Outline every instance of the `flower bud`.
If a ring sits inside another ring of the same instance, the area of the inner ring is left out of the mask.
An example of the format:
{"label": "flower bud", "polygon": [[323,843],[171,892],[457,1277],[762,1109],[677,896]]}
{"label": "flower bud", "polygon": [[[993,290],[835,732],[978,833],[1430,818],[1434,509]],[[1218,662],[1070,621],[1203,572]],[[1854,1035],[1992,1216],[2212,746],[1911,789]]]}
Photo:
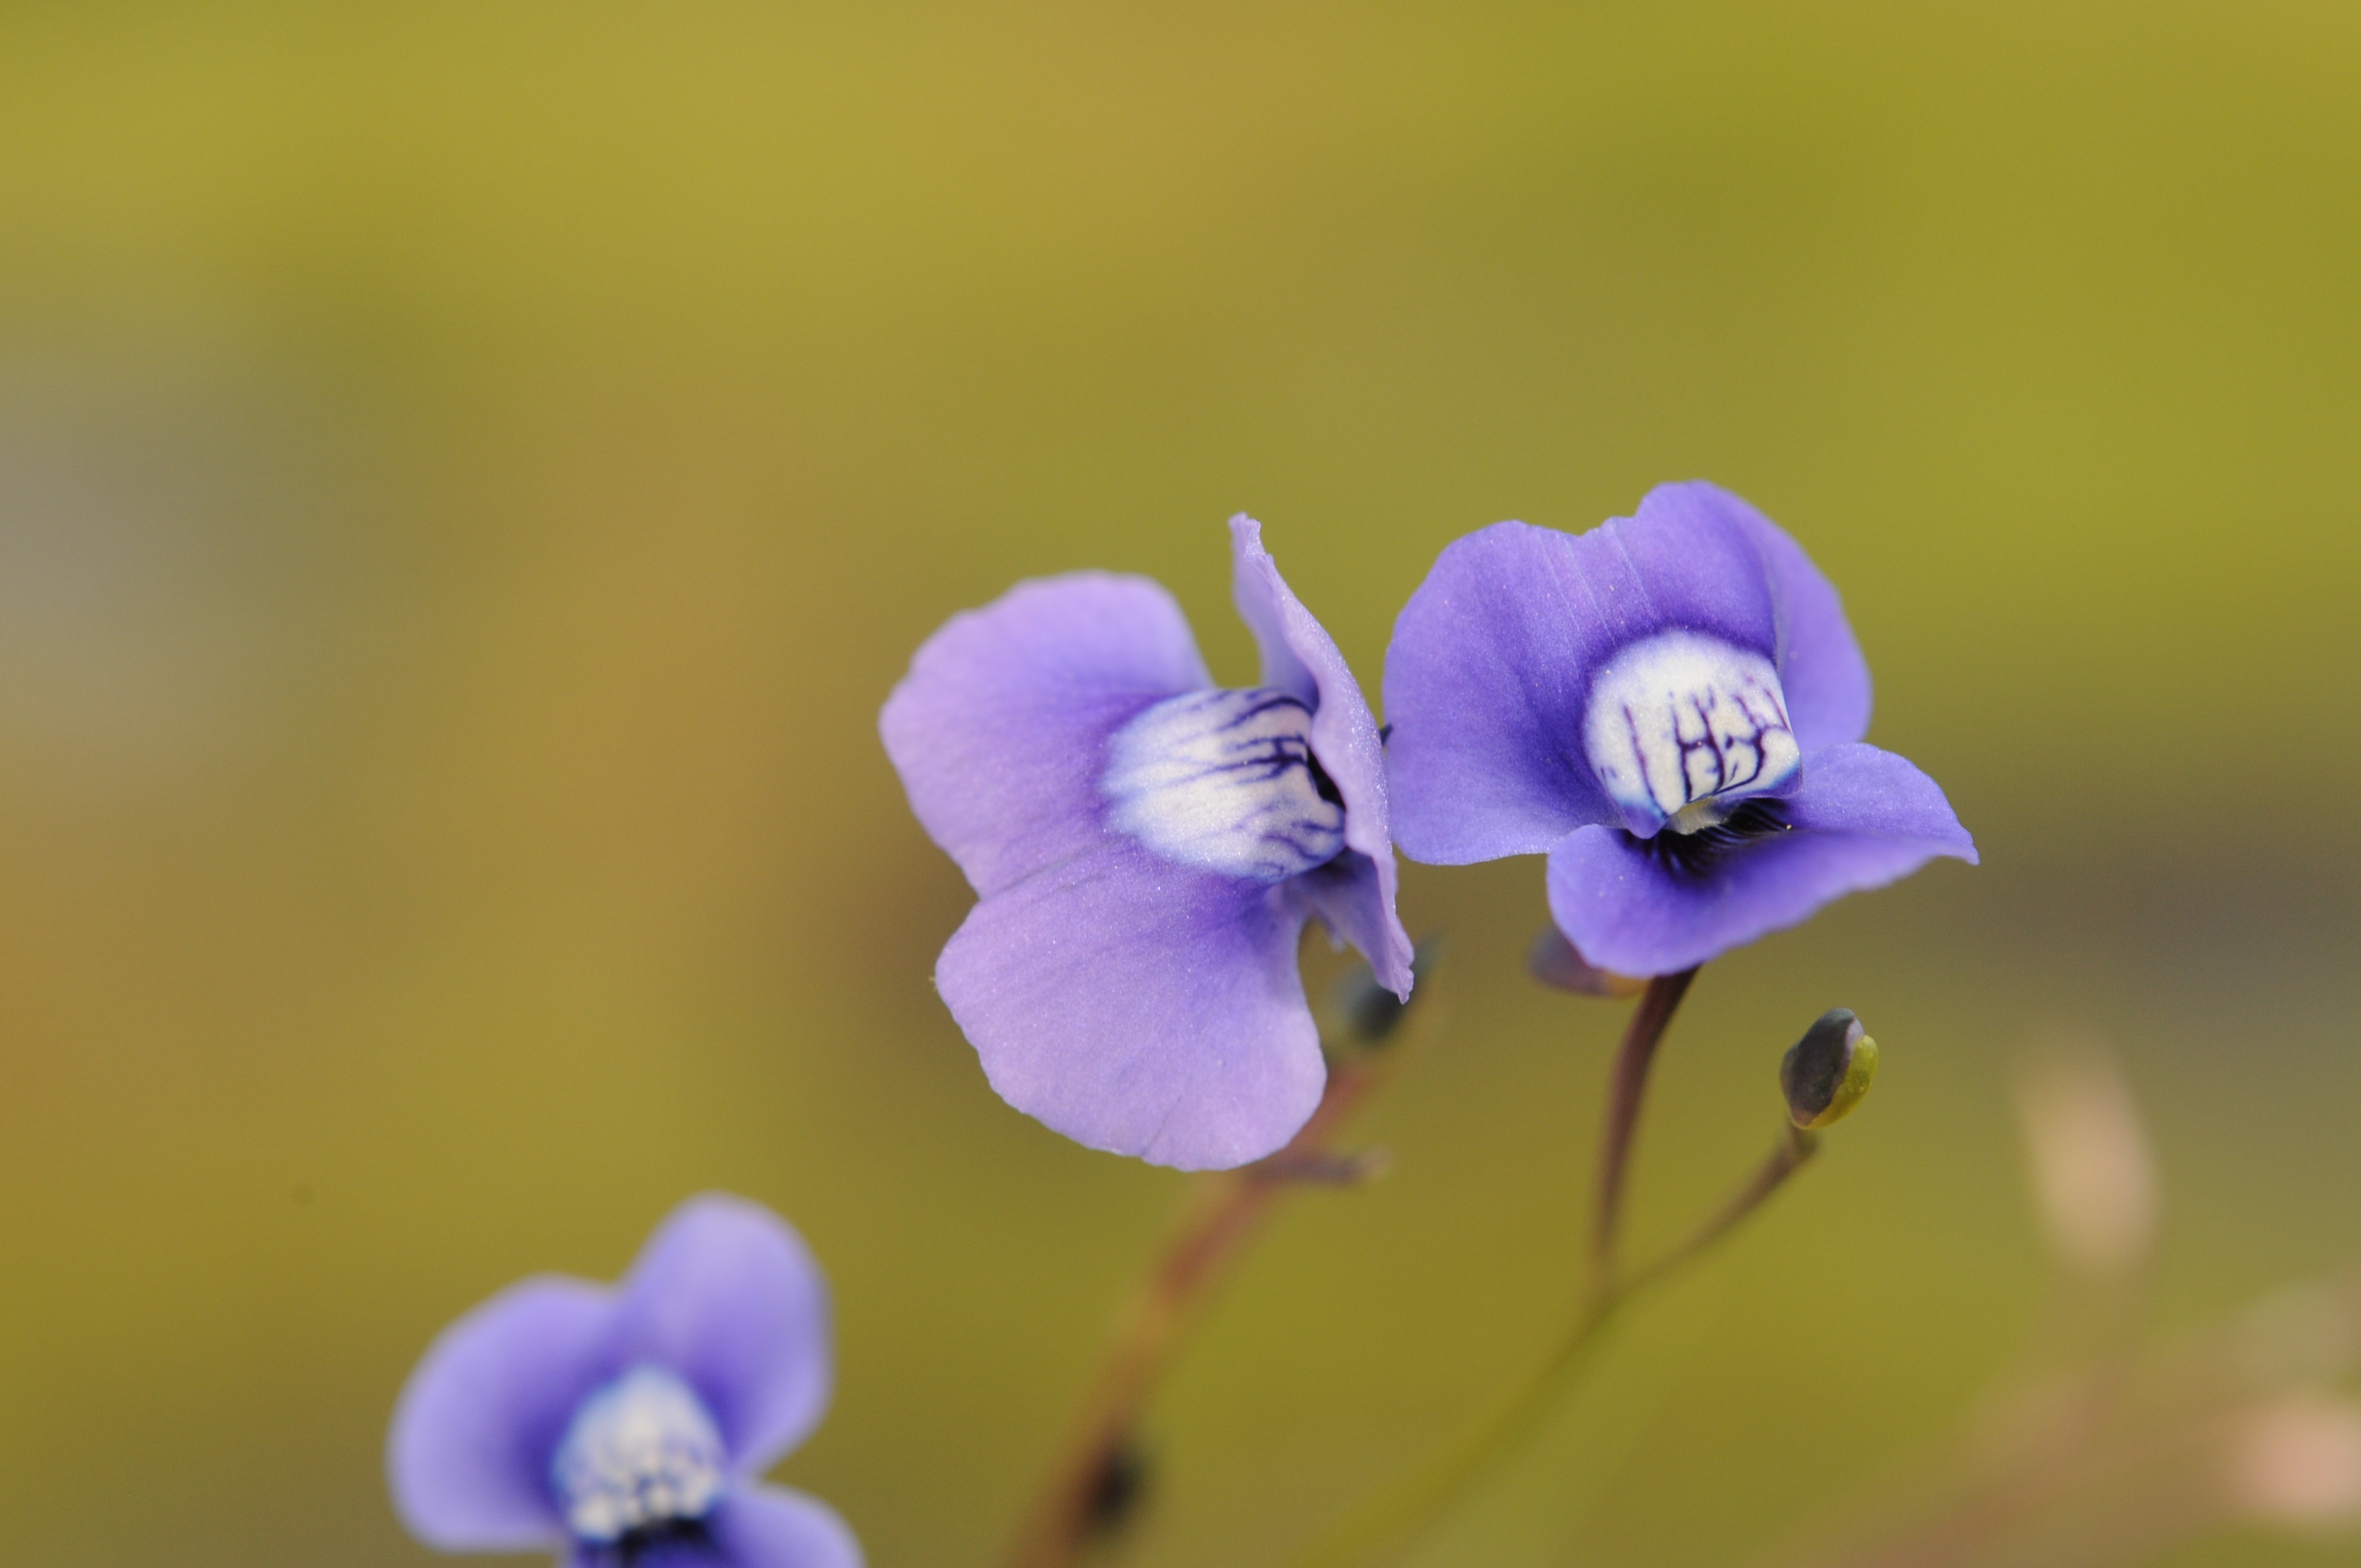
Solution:
{"label": "flower bud", "polygon": [[1646,981],[1605,970],[1589,963],[1574,945],[1553,925],[1538,934],[1528,954],[1528,970],[1534,979],[1555,989],[1603,999],[1619,999],[1637,995],[1646,988]]}
{"label": "flower bud", "polygon": [[1866,1093],[1878,1066],[1877,1047],[1851,1011],[1839,1008],[1827,1012],[1783,1058],[1779,1077],[1794,1125],[1807,1130],[1822,1129],[1847,1115]]}
{"label": "flower bud", "polygon": [[1101,1539],[1115,1535],[1134,1520],[1153,1480],[1151,1457],[1135,1435],[1121,1440],[1104,1454],[1091,1478],[1085,1506],[1084,1528],[1091,1538]]}
{"label": "flower bud", "polygon": [[[1335,994],[1335,1010],[1342,1026],[1343,1041],[1331,1040],[1332,1047],[1349,1044],[1370,1047],[1383,1044],[1399,1025],[1419,994],[1414,988],[1411,1001],[1402,1001],[1378,982],[1367,963],[1356,967],[1338,985]],[[1411,963],[1413,981],[1422,982],[1430,977],[1441,958],[1441,939],[1431,937],[1416,944]]]}

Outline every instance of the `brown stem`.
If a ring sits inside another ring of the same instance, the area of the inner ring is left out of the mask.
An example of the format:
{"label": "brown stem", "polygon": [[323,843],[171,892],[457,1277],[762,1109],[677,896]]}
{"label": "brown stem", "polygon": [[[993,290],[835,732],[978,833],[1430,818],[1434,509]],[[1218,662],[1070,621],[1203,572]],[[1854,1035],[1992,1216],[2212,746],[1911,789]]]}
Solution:
{"label": "brown stem", "polygon": [[1323,1098],[1311,1118],[1285,1147],[1257,1164],[1200,1178],[1169,1243],[1119,1313],[1110,1343],[1070,1432],[1002,1561],[1006,1568],[1064,1568],[1074,1562],[1097,1528],[1108,1488],[1121,1475],[1141,1414],[1201,1312],[1283,1194],[1303,1184],[1334,1184],[1367,1172],[1368,1166],[1334,1154],[1324,1146],[1337,1125],[1383,1075],[1379,1060],[1356,1058],[1332,1063]]}
{"label": "brown stem", "polygon": [[1617,1255],[1624,1188],[1650,1069],[1663,1036],[1697,970],[1693,969],[1652,979],[1629,1021],[1613,1065],[1600,1146],[1593,1229],[1591,1292],[1594,1299],[1602,1301],[1614,1295],[1617,1279]]}

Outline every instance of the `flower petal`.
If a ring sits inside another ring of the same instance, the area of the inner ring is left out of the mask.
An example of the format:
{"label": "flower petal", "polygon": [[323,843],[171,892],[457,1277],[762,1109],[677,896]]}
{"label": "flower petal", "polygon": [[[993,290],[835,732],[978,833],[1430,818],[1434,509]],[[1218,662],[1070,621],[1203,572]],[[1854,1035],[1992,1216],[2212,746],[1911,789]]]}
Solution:
{"label": "flower petal", "polygon": [[1012,1105],[1085,1146],[1183,1168],[1222,1168],[1246,1163],[1281,1147],[1312,1113],[1324,1086],[1324,1068],[1296,964],[1303,912],[1279,887],[1182,869],[1126,840],[1105,839],[1093,850],[982,900],[944,950],[936,971],[939,988],[998,1092]]}
{"label": "flower petal", "polygon": [[989,895],[1097,839],[1103,808],[1099,789],[1106,737],[1152,702],[1211,685],[1185,620],[1167,591],[1145,578],[1081,573],[1022,583],[987,607],[956,615],[921,647],[880,715],[883,740],[925,830],[956,861],[980,894]]}
{"label": "flower petal", "polygon": [[1368,894],[1343,922],[1331,918],[1329,926],[1362,950],[1378,981],[1406,1002],[1411,986],[1411,945],[1395,913],[1398,871],[1394,861],[1384,742],[1362,691],[1333,639],[1294,595],[1261,543],[1259,522],[1243,513],[1230,520],[1234,549],[1234,598],[1261,652],[1263,685],[1286,690],[1313,707],[1311,748],[1345,802],[1345,843],[1365,858],[1374,874]]}
{"label": "flower petal", "polygon": [[549,1465],[557,1443],[578,1404],[607,1374],[601,1350],[617,1311],[614,1294],[583,1280],[546,1276],[520,1282],[446,1327],[423,1356],[401,1394],[389,1436],[388,1475],[396,1509],[412,1534],[426,1544],[447,1551],[500,1552],[555,1546],[567,1537],[564,1520],[550,1492]]}
{"label": "flower petal", "polygon": [[692,1198],[674,1211],[645,1245],[622,1286],[611,1343],[611,1361],[618,1370],[644,1361],[666,1367],[692,1384],[719,1426],[736,1474],[756,1475],[806,1436],[825,1409],[831,1386],[831,1315],[825,1279],[796,1233],[762,1205],[720,1193]]}
{"label": "flower petal", "polygon": [[788,1489],[754,1486],[731,1491],[697,1527],[631,1541],[627,1552],[613,1543],[577,1543],[565,1560],[566,1568],[863,1568],[860,1544],[841,1518],[819,1500]]}
{"label": "flower petal", "polygon": [[1835,898],[1896,881],[1940,854],[1975,862],[1977,852],[1935,783],[1902,757],[1855,743],[1828,749],[1805,759],[1802,786],[1785,801],[1790,830],[1739,848],[1701,874],[1675,874],[1627,833],[1602,826],[1586,827],[1570,835],[1550,853],[1548,892],[1553,915],[1565,935],[1593,965],[1638,976],[1675,972],[1803,919]]}
{"label": "flower petal", "polygon": [[1769,658],[1776,653],[1778,626],[1762,549],[1749,527],[1719,508],[1644,502],[1637,518],[1611,521],[1578,537],[1512,521],[1493,525],[1448,545],[1399,618],[1387,659],[1385,687],[1395,835],[1403,852],[1417,861],[1451,865],[1546,850],[1576,827],[1621,819],[1598,782],[1583,744],[1592,677],[1625,644],[1671,629],[1698,632]]}
{"label": "flower petal", "polygon": [[1805,784],[1786,800],[1789,819],[1798,830],[1857,833],[1910,839],[1934,845],[1934,852],[1977,864],[1979,858],[1971,835],[1960,824],[1938,784],[1905,759],[1864,743],[1833,746],[1806,758]]}
{"label": "flower petal", "polygon": [[1695,481],[1660,487],[1644,499],[1639,514],[1708,513],[1733,520],[1755,539],[1769,576],[1780,637],[1776,663],[1797,741],[1806,752],[1861,740],[1868,728],[1872,701],[1871,676],[1834,587],[1790,536],[1742,499],[1707,482]]}
{"label": "flower petal", "polygon": [[1233,545],[1233,599],[1237,611],[1255,637],[1260,662],[1262,685],[1284,690],[1316,709],[1323,695],[1318,679],[1300,643],[1323,643],[1337,670],[1345,667],[1331,640],[1288,587],[1260,538],[1260,523],[1244,512],[1230,519]]}
{"label": "flower petal", "polygon": [[[1367,957],[1374,951],[1391,951],[1396,939],[1408,943],[1393,910],[1393,877],[1385,873],[1389,868],[1349,849],[1324,865],[1289,880],[1280,890],[1298,907],[1319,919],[1338,946],[1349,942]],[[1403,1001],[1408,1001],[1410,950],[1405,947],[1400,959],[1400,981],[1390,977],[1372,959],[1371,970],[1379,984]]]}
{"label": "flower petal", "polygon": [[825,1504],[802,1493],[777,1487],[750,1486],[732,1493],[709,1519],[709,1533],[727,1568],[862,1568],[863,1556],[857,1539],[842,1519]]}

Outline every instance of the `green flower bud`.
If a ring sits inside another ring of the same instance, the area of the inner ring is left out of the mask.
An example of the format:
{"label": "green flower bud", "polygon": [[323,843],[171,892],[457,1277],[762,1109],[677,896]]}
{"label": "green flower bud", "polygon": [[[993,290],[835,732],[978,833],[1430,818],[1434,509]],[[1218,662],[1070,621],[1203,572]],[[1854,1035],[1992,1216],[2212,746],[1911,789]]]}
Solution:
{"label": "green flower bud", "polygon": [[1850,1112],[1867,1091],[1877,1068],[1878,1049],[1854,1014],[1841,1007],[1826,1013],[1783,1058],[1779,1077],[1794,1124],[1813,1131],[1828,1126]]}

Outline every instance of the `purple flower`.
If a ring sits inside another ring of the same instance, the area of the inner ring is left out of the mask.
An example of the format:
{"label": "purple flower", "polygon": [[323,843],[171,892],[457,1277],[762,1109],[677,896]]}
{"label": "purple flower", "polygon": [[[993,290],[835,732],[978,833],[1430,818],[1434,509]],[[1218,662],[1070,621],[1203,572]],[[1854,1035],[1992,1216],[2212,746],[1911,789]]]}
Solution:
{"label": "purple flower", "polygon": [[1283,1146],[1320,1101],[1325,1070],[1297,967],[1296,946],[1307,917],[1361,949],[1381,984],[1407,998],[1411,948],[1394,913],[1395,883],[1381,740],[1368,707],[1334,644],[1280,578],[1252,518],[1232,519],[1235,599],[1261,652],[1262,685],[1240,690],[1213,687],[1180,610],[1165,589],[1144,578],[1082,573],[1022,583],[988,607],[956,616],[924,644],[880,718],[884,742],[928,834],[959,863],[981,898],[938,961],[937,984],[997,1091],[1011,1104],[1087,1146],[1184,1168],[1233,1168]]}
{"label": "purple flower", "polygon": [[555,1551],[569,1568],[861,1568],[861,1549],[840,1518],[818,1500],[754,1479],[815,1427],[829,1398],[832,1370],[826,1283],[796,1234],[762,1206],[708,1194],[684,1202],[653,1235],[618,1288],[551,1275],[519,1282],[451,1324],[427,1351],[401,1393],[389,1441],[389,1474],[396,1508],[412,1533],[428,1545],[453,1552]]}
{"label": "purple flower", "polygon": [[1975,861],[1976,850],[1936,784],[1904,759],[1860,743],[1871,712],[1871,680],[1834,588],[1785,533],[1736,496],[1702,482],[1659,487],[1637,512],[1577,537],[1510,521],[1450,544],[1400,617],[1385,668],[1390,766],[1402,850],[1413,860],[1450,865],[1546,851],[1550,905],[1557,926],[1591,964],[1631,976],[1676,972],[1804,917],[1837,896],[1898,880],[1938,854]]}

